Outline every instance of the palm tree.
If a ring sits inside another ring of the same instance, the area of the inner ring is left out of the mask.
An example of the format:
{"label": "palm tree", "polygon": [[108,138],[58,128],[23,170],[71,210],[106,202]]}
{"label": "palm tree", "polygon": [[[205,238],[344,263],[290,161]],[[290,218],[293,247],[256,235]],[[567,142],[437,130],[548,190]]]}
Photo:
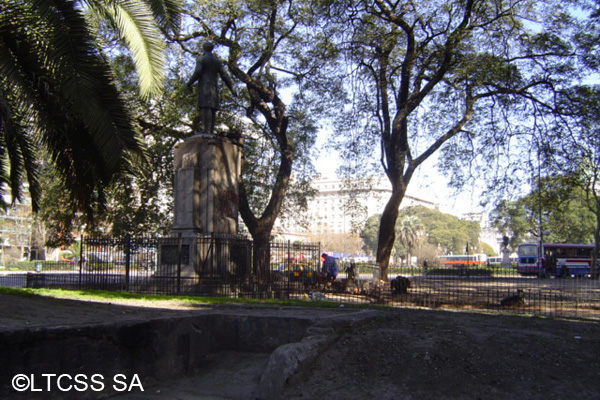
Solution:
{"label": "palm tree", "polygon": [[423,234],[423,225],[420,219],[415,215],[404,215],[397,221],[396,228],[396,233],[397,239],[407,252],[407,266],[409,266],[412,252],[413,249],[420,246],[420,242]]}
{"label": "palm tree", "polygon": [[143,146],[124,102],[117,90],[107,58],[98,45],[97,36],[86,16],[93,14],[99,15],[118,31],[132,55],[139,76],[141,95],[147,96],[160,90],[162,81],[163,47],[159,25],[164,29],[172,29],[177,25],[178,0],[3,0],[0,4],[0,195],[9,185],[14,200],[22,197],[21,185],[26,178],[29,184],[33,208],[37,209],[40,194],[37,160],[41,150],[47,151],[63,180],[73,202],[81,209],[91,211],[91,205],[102,201],[104,188],[119,174],[128,170],[143,154]]}

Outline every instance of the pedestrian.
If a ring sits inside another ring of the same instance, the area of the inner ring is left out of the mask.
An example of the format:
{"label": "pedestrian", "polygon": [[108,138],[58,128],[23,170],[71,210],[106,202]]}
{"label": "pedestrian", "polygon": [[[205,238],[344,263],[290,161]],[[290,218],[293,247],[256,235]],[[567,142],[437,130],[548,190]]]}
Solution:
{"label": "pedestrian", "polygon": [[326,273],[327,279],[332,281],[336,279],[338,274],[338,271],[335,259],[334,257],[330,256],[326,253],[322,253],[322,257],[324,261],[323,262],[322,272]]}

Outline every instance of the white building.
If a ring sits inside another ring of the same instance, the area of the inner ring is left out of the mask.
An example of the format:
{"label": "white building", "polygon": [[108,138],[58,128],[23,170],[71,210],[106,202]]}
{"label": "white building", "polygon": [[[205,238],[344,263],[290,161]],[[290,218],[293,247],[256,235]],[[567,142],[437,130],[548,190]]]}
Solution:
{"label": "white building", "polygon": [[[299,239],[309,235],[336,234],[353,234],[362,229],[367,218],[375,214],[381,214],[391,194],[391,183],[384,177],[378,178],[345,180],[334,178],[320,178],[312,182],[312,186],[316,189],[317,193],[307,204],[308,226],[302,226],[297,222],[300,218],[280,218],[275,228],[275,232],[278,236],[295,239]],[[402,200],[401,208],[419,205],[439,210],[439,204],[419,198],[409,193]]]}
{"label": "white building", "polygon": [[492,226],[490,221],[487,215],[481,212],[472,212],[474,213],[463,214],[462,218],[470,221],[479,222],[481,230],[480,237],[480,242],[484,242],[490,245],[497,254],[500,255],[502,248],[503,236],[500,231]]}
{"label": "white building", "polygon": [[[10,262],[19,261],[29,255],[31,245],[32,221],[31,200],[26,194],[23,203],[16,202],[5,209],[0,211],[0,268],[5,267]],[[10,203],[11,200],[10,195],[5,195],[5,202]]]}

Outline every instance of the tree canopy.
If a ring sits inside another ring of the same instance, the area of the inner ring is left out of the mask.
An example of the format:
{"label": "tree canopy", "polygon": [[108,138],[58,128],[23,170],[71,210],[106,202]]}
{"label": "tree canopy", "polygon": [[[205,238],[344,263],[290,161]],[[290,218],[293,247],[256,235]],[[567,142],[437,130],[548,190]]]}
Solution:
{"label": "tree canopy", "polygon": [[589,244],[594,242],[595,216],[586,203],[586,197],[582,188],[576,185],[572,177],[564,175],[560,176],[543,178],[536,183],[531,192],[515,201],[505,201],[500,203],[491,214],[491,223],[505,235],[509,236],[511,246],[514,250],[518,244],[530,240],[539,240],[540,229],[544,231],[544,241],[560,243],[584,243]]}
{"label": "tree canopy", "polygon": [[327,40],[321,29],[316,29],[316,16],[308,1],[289,0],[275,2],[239,1],[197,1],[188,3],[189,28],[172,39],[190,54],[196,54],[199,42],[209,40],[216,43],[234,80],[243,86],[242,97],[231,102],[229,108],[223,111],[237,116],[228,119],[230,131],[236,131],[245,137],[246,143],[244,165],[240,190],[240,214],[254,240],[255,258],[263,273],[269,268],[268,244],[275,221],[292,199],[302,201],[303,195],[309,191],[307,183],[314,173],[310,161],[320,117],[325,116],[332,109],[327,107],[335,96],[334,85],[327,79],[328,86],[323,85],[323,75],[327,72],[328,46],[318,46]]}
{"label": "tree canopy", "polygon": [[[169,166],[172,146],[190,133],[193,99],[182,90],[182,82],[202,41],[212,40],[240,89],[239,99],[224,98],[220,129],[247,137],[240,213],[251,234],[262,243],[269,239],[276,218],[294,203],[301,205],[314,171],[310,163],[317,130],[331,125],[337,134],[331,141],[348,163],[347,174],[367,176],[361,169],[366,161],[389,178],[393,190],[377,227],[377,259],[384,271],[396,241],[398,211],[416,169],[435,154],[440,154],[440,166],[452,174],[452,183],[464,182],[480,170],[487,174],[491,186],[501,184],[509,188],[519,176],[531,179],[532,166],[539,169],[537,176],[575,175],[584,196],[590,199],[585,205],[598,215],[598,87],[583,84],[587,73],[598,69],[598,1],[559,2],[555,0],[505,2],[498,0],[436,0],[428,2],[376,0],[185,1],[183,29],[177,32],[179,3],[174,0],[133,0],[25,1],[7,0],[0,5],[0,180],[19,198],[21,181],[28,180],[36,208],[40,200],[38,152],[44,148],[76,205],[89,211],[103,203],[107,194],[121,199],[122,211],[113,213],[115,227],[137,225],[150,214],[158,222],[169,213],[156,201],[158,192],[164,194],[172,176]],[[461,238],[454,244],[441,236],[435,244],[455,253],[471,238]],[[164,33],[170,42],[166,81],[162,80]],[[514,220],[524,211],[507,201],[503,205]],[[529,222],[513,225],[514,232],[527,229]],[[151,162],[140,167],[136,161],[145,157]],[[522,162],[507,161],[517,153]],[[119,184],[107,192],[106,187],[115,181]],[[406,229],[403,242],[412,242]],[[135,170],[136,180],[124,175]],[[533,197],[526,209],[535,210]],[[132,186],[140,196],[130,197]],[[564,208],[566,215],[580,212]],[[254,255],[267,261],[267,253]]]}
{"label": "tree canopy", "polygon": [[165,30],[176,26],[177,2],[170,0],[90,1],[21,1],[5,0],[0,5],[0,180],[9,186],[14,199],[21,199],[21,186],[24,180],[28,181],[34,210],[38,208],[40,192],[38,157],[41,149],[48,153],[76,208],[92,213],[95,205],[102,205],[106,188],[116,176],[132,169],[133,165],[143,157],[143,147],[130,113],[114,82],[114,77],[103,50],[98,47],[97,28],[89,16],[99,14],[122,34],[123,39],[133,54],[143,94],[147,95],[161,89],[163,61],[159,22]]}
{"label": "tree canopy", "polygon": [[375,155],[392,185],[392,194],[382,214],[378,243],[377,259],[384,272],[395,240],[394,228],[401,202],[416,169],[436,152],[440,152],[442,164],[446,169],[459,165],[454,171],[454,182],[464,182],[472,173],[473,169],[493,169],[494,159],[506,155],[516,133],[533,122],[538,129],[542,126],[541,117],[557,112],[555,94],[576,78],[576,69],[573,63],[574,56],[568,37],[569,29],[575,24],[563,4],[550,0],[542,2],[534,1],[504,2],[491,0],[435,1],[424,4],[411,1],[394,2],[385,0],[357,1],[325,1],[321,4],[333,23],[343,24],[335,41],[347,65],[352,101],[340,115],[337,125],[341,148],[346,148],[345,158],[352,159],[354,153]]}
{"label": "tree canopy", "polygon": [[[421,206],[401,208],[396,225],[397,237],[395,244],[396,254],[405,255],[416,249],[420,244],[429,243],[437,249],[438,255],[449,254],[464,254],[468,242],[470,253],[483,252],[483,247],[479,242],[480,228],[479,223],[460,219],[455,216]],[[375,254],[377,249],[377,241],[381,214],[369,217],[361,233],[361,237],[365,245],[364,249],[371,254]]]}

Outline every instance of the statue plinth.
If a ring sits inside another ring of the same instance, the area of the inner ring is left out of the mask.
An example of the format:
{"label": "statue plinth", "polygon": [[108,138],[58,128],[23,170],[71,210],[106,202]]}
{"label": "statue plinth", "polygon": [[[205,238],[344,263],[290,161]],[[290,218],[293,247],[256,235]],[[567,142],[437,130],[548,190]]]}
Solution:
{"label": "statue plinth", "polygon": [[[174,222],[172,234],[180,239],[166,239],[159,249],[160,266],[157,276],[173,276],[180,275],[187,278],[201,276],[203,270],[215,268],[211,263],[210,242],[204,239],[205,235],[215,236],[232,235],[237,234],[238,226],[239,193],[238,189],[240,180],[242,147],[241,140],[234,140],[226,137],[209,134],[198,133],[175,146],[174,155]],[[220,249],[219,257],[228,258],[229,248]],[[222,266],[220,273],[227,273],[229,267]],[[177,273],[177,265],[182,267]]]}
{"label": "statue plinth", "polygon": [[197,134],[176,145],[174,155],[174,169],[175,177],[174,198],[175,202],[174,213],[175,218],[173,229],[174,233],[199,233],[236,234],[238,229],[239,193],[238,189],[241,170],[241,157],[242,151],[241,144],[225,137],[206,134]]}

